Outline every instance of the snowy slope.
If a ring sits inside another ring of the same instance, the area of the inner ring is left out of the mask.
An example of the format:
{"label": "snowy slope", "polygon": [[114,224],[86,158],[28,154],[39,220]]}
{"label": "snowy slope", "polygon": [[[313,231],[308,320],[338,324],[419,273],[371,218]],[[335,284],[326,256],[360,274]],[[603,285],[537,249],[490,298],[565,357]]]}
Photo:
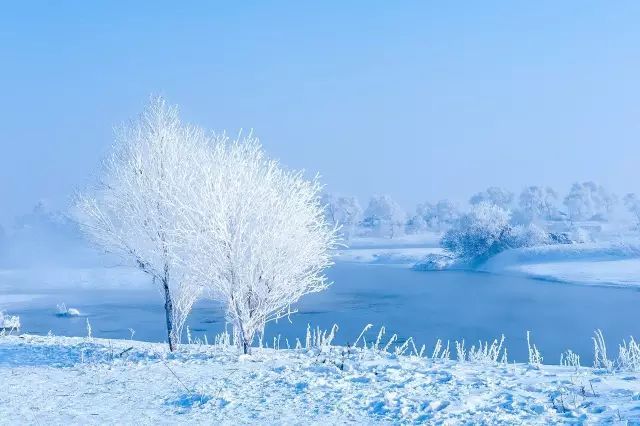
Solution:
{"label": "snowy slope", "polygon": [[576,283],[626,286],[631,285],[640,285],[640,246],[637,242],[629,243],[612,242],[606,243],[555,245],[516,249],[503,252],[490,259],[478,269],[483,271],[504,274],[514,274],[549,280]]}
{"label": "snowy slope", "polygon": [[110,341],[94,339],[26,336],[0,337],[0,424],[171,424],[175,423],[208,424],[322,424],[354,423],[359,424],[437,423],[532,424],[624,422],[640,421],[640,382],[637,374],[606,374],[587,368],[544,366],[539,369],[520,364],[490,364],[435,360],[338,347],[306,350],[286,350],[256,349],[251,357],[239,356],[233,348],[195,345],[184,346],[178,354],[166,354],[164,345],[129,341]]}

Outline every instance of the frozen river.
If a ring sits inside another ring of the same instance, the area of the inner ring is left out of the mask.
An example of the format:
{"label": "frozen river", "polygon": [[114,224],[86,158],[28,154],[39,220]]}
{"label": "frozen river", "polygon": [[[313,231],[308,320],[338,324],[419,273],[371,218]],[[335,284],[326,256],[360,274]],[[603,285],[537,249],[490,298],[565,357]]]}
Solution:
{"label": "frozen river", "polygon": [[[395,332],[402,338],[413,337],[418,347],[424,343],[431,349],[437,338],[448,340],[465,339],[468,347],[482,340],[497,338],[504,332],[510,359],[527,360],[526,331],[530,330],[547,363],[558,363],[561,352],[570,348],[583,356],[583,364],[591,362],[593,344],[591,338],[596,327],[603,330],[611,351],[615,350],[620,340],[631,335],[640,336],[638,316],[640,293],[638,289],[573,285],[471,272],[416,272],[402,267],[344,263],[338,263],[327,273],[334,283],[327,292],[306,296],[298,306],[299,312],[291,317],[292,324],[285,320],[267,325],[267,338],[281,334],[283,347],[285,336],[293,343],[296,337],[304,340],[307,323],[327,329],[336,322],[340,328],[335,342],[343,344],[352,343],[366,324],[374,324],[367,340],[374,339],[380,326],[386,326],[388,336]],[[159,293],[150,285],[145,289],[100,291],[85,287],[52,291],[35,297],[12,297],[10,313],[21,315],[23,332],[45,334],[50,331],[57,335],[86,335],[86,317],[90,321],[94,336],[109,338],[130,338],[130,329],[135,330],[135,339],[154,341],[165,341],[163,303]],[[193,337],[212,336],[224,329],[223,310],[210,303],[202,303],[196,307],[188,322]],[[56,304],[64,302],[67,306],[79,309],[83,316],[68,318],[56,317]],[[5,291],[0,297],[7,301],[12,296]]]}

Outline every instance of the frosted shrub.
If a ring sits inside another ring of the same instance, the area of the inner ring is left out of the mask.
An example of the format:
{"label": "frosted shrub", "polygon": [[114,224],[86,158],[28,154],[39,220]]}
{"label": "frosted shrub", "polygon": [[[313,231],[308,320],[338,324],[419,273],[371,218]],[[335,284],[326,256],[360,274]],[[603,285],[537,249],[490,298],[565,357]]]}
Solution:
{"label": "frosted shrub", "polygon": [[92,338],[92,328],[88,318],[86,318],[86,323],[87,337],[90,341]]}
{"label": "frosted shrub", "polygon": [[525,247],[548,244],[550,240],[548,233],[538,226],[534,224],[510,226],[511,213],[496,205],[485,202],[481,202],[472,207],[470,211],[464,215],[446,232],[441,241],[442,247],[448,250],[456,256],[467,261],[482,261],[506,249]]}
{"label": "frosted shrub", "polygon": [[504,249],[506,243],[505,238],[510,229],[509,223],[510,213],[496,205],[485,202],[481,202],[473,206],[469,212],[465,214],[446,232],[441,241],[441,246],[461,258],[470,260],[488,257],[499,252]]}
{"label": "frosted shrub", "polygon": [[531,343],[530,331],[527,331],[527,335],[528,357],[528,361],[529,365],[539,368],[542,364],[543,358],[536,345]]}
{"label": "frosted shrub", "polygon": [[[473,345],[470,349],[466,349],[464,340],[455,342],[456,357],[459,362],[467,362],[484,364],[499,363],[497,362],[507,363],[508,356],[506,347],[504,347],[505,336],[503,334],[500,340],[494,339],[491,343],[479,341],[477,346]],[[448,343],[445,352],[448,360],[449,355],[449,345]],[[438,346],[438,343],[436,343],[436,350]]]}
{"label": "frosted shrub", "polygon": [[325,347],[330,347],[333,340],[334,339],[339,328],[337,324],[334,324],[330,330],[322,330],[318,327],[312,329],[310,324],[308,324],[307,329],[305,343],[305,348],[309,349],[314,347],[318,348]]}
{"label": "frosted shrub", "polygon": [[[450,343],[448,340],[445,348],[443,345],[441,339],[438,339],[434,347],[434,349],[431,356],[432,359],[450,359]],[[421,349],[421,355],[423,351]]]}
{"label": "frosted shrub", "polygon": [[568,350],[561,354],[560,361],[560,365],[562,365],[568,367],[573,367],[577,368],[581,366],[580,361],[580,356],[572,351],[573,350]]}
{"label": "frosted shrub", "polygon": [[592,339],[594,343],[594,368],[600,368],[604,369],[608,371],[613,371],[614,367],[614,362],[608,358],[606,345],[604,337],[603,332],[599,329],[595,331],[595,335]]}
{"label": "frosted shrub", "polygon": [[640,371],[640,345],[636,343],[633,337],[631,337],[628,343],[625,340],[619,347],[619,351],[618,364],[620,369],[627,371],[631,371],[636,372]]}
{"label": "frosted shrub", "polygon": [[617,359],[613,360],[608,357],[607,349],[605,339],[602,331],[598,329],[592,339],[594,343],[594,368],[603,369],[611,373],[616,370],[636,372],[640,372],[640,345],[631,336],[629,341],[624,341],[619,345],[618,350],[619,350]]}
{"label": "frosted shrub", "polygon": [[484,342],[480,341],[477,347],[472,345],[467,354],[467,361],[474,363],[495,363],[500,362],[507,363],[507,354],[506,349],[502,348],[505,338],[503,334],[499,342],[496,338],[490,345],[488,341]]}

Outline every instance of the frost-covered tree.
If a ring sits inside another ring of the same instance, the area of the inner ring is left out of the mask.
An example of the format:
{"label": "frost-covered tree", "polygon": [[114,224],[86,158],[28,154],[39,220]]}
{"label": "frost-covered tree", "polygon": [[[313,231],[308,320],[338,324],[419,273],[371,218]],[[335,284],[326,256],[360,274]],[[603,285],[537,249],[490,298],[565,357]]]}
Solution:
{"label": "frost-covered tree", "polygon": [[226,320],[233,325],[236,341],[247,354],[257,333],[263,333],[266,323],[291,315],[293,306],[303,295],[324,290],[328,283],[323,271],[332,264],[331,250],[338,244],[338,229],[327,220],[320,194],[321,186],[317,178],[309,180],[300,172],[286,170],[265,155],[257,139],[249,135],[237,141],[229,141],[226,136],[217,136],[206,160],[201,163],[203,180],[196,187],[190,203],[195,207],[187,213],[188,220],[185,226],[188,246],[193,248],[195,256],[191,263],[198,280],[205,283],[210,297],[226,305]]}
{"label": "frost-covered tree", "polygon": [[510,212],[492,203],[485,201],[473,205],[469,212],[461,216],[451,229],[446,232],[441,241],[441,246],[460,258],[469,260],[482,258],[486,258],[503,250],[505,243],[505,238],[510,230]]}
{"label": "frost-covered tree", "polygon": [[573,184],[569,193],[564,199],[564,203],[568,210],[569,215],[572,220],[607,220],[613,211],[617,202],[617,198],[614,194],[610,193],[603,187],[591,181],[587,182]]}
{"label": "frost-covered tree", "polygon": [[177,108],[168,106],[163,98],[152,98],[145,110],[137,119],[117,130],[114,147],[106,159],[98,182],[93,187],[78,195],[74,210],[75,216],[83,231],[101,248],[129,260],[153,279],[163,294],[169,349],[174,350],[179,343],[186,318],[199,295],[201,288],[188,268],[186,259],[192,256],[192,247],[185,244],[185,230],[188,226],[186,211],[190,211],[190,197],[195,189],[202,185],[203,176],[199,174],[207,141],[202,131],[181,123]]}
{"label": "frost-covered tree", "polygon": [[504,243],[504,248],[511,248],[530,247],[548,244],[552,241],[549,235],[543,228],[533,223],[528,224],[512,226],[505,234],[503,239]]}
{"label": "frost-covered tree", "polygon": [[528,221],[539,219],[550,219],[556,216],[557,208],[558,195],[551,187],[530,186],[523,189],[519,197],[519,207],[521,212]]}
{"label": "frost-covered tree", "polygon": [[630,193],[625,196],[623,200],[625,205],[627,209],[633,216],[636,223],[636,227],[640,228],[640,198],[634,193]]}
{"label": "frost-covered tree", "polygon": [[404,229],[407,234],[419,234],[428,231],[430,228],[428,223],[424,219],[421,215],[415,214],[408,219]]}
{"label": "frost-covered tree", "polygon": [[441,241],[441,246],[449,251],[459,258],[468,261],[482,261],[506,249],[548,244],[550,240],[548,233],[541,228],[534,224],[511,226],[510,221],[510,212],[490,202],[482,202],[473,206],[469,212],[461,216],[459,220],[446,232]]}
{"label": "frost-covered tree", "polygon": [[417,205],[416,214],[421,217],[429,229],[440,230],[450,227],[460,216],[460,212],[458,206],[454,203],[445,199],[446,200],[441,200],[434,204],[428,202]]}
{"label": "frost-covered tree", "polygon": [[341,232],[347,240],[354,234],[355,229],[362,220],[363,214],[363,210],[357,198],[349,196],[339,196],[323,193],[322,198],[322,202],[325,207],[325,214],[329,222],[341,226]]}
{"label": "frost-covered tree", "polygon": [[511,205],[514,198],[514,194],[506,189],[497,187],[489,187],[484,191],[474,194],[469,200],[470,204],[475,205],[479,204],[483,202],[487,202],[498,206],[504,209],[509,209]]}
{"label": "frost-covered tree", "polygon": [[404,229],[405,224],[407,220],[407,216],[403,209],[388,195],[374,195],[370,200],[367,208],[364,213],[363,226],[369,229],[372,233],[380,235],[386,235],[392,238]]}

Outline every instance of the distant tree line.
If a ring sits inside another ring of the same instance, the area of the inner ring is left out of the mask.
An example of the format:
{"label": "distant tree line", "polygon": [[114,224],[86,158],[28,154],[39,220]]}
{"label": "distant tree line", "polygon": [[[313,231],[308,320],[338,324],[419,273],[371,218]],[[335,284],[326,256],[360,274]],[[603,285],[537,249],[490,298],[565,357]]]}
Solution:
{"label": "distant tree line", "polygon": [[[474,194],[470,197],[466,208],[458,203],[445,199],[435,202],[426,202],[418,204],[413,213],[408,213],[389,195],[373,195],[364,209],[356,197],[342,196],[324,193],[323,200],[328,221],[342,226],[342,232],[348,239],[355,236],[372,236],[392,238],[405,234],[417,234],[429,231],[443,232],[449,229],[475,206],[486,204],[497,207],[508,212],[510,223],[517,225],[538,224],[545,221],[567,222],[571,223],[588,221],[609,222],[620,203],[620,199],[601,185],[591,181],[574,183],[563,199],[553,188],[546,186],[528,186],[522,189],[518,196],[509,190],[494,186]],[[635,226],[640,227],[640,197],[631,192],[622,198],[623,204],[627,211],[633,218]]]}

